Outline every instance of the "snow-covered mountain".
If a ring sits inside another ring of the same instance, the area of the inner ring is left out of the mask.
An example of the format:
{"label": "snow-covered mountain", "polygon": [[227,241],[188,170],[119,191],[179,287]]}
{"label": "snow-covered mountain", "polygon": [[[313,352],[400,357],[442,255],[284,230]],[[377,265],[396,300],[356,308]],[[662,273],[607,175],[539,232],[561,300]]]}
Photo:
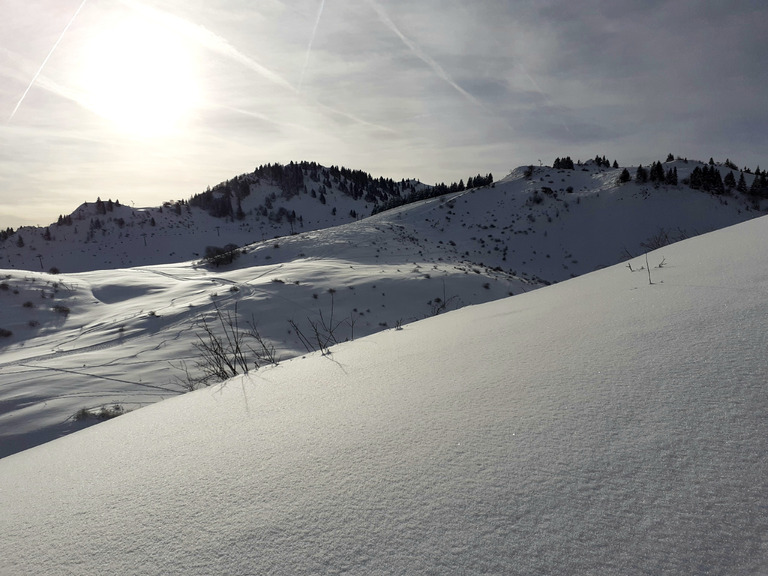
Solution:
{"label": "snow-covered mountain", "polygon": [[329,168],[306,162],[260,166],[253,173],[236,176],[186,200],[168,201],[157,207],[133,208],[107,198],[84,203],[71,214],[46,227],[22,227],[0,245],[0,267],[43,271],[76,272],[188,261],[203,258],[207,246],[244,245],[273,238],[349,223],[368,215],[381,202],[421,191],[426,187],[417,181],[374,178],[366,173],[333,166]]}
{"label": "snow-covered mountain", "polygon": [[[566,279],[647,249],[642,245],[700,234],[759,215],[760,197],[729,190],[723,195],[692,189],[684,182],[707,164],[684,160],[664,162],[663,169],[676,172],[679,185],[634,181],[618,184],[623,168],[611,168],[591,160],[572,169],[545,167],[520,167],[490,187],[484,186],[445,206],[441,213],[425,213],[423,218],[402,222],[419,242],[443,241],[443,245],[422,248],[494,267],[533,274],[549,282]],[[107,198],[84,204],[48,227],[22,227],[0,242],[0,267],[38,271],[79,272],[201,260],[208,246],[245,245],[354,222],[385,206],[398,204],[404,199],[428,192],[433,188],[415,181],[375,178],[363,172],[302,162],[295,164],[262,166],[253,173],[237,176],[187,200],[165,202],[159,207],[133,208]],[[726,176],[730,167],[716,164],[712,168]],[[755,175],[745,174],[745,186],[751,187]],[[613,237],[622,244],[612,246]],[[588,253],[577,253],[583,246]]]}
{"label": "snow-covered mountain", "polygon": [[[0,515],[0,573],[49,575],[91,573],[192,574],[485,573],[508,574],[760,574],[768,572],[767,338],[768,219],[760,218],[669,246],[557,285],[440,315],[333,347],[330,355],[309,354],[141,410],[0,460],[2,511]],[[91,372],[127,392],[141,385],[163,386],[160,376],[147,377],[146,359],[154,354],[173,358],[190,327],[181,310],[208,308],[211,292],[270,315],[285,304],[301,310],[301,293],[327,299],[327,287],[334,286],[337,303],[358,297],[357,311],[394,314],[393,292],[420,305],[443,284],[463,297],[482,281],[517,293],[526,283],[512,277],[460,272],[437,248],[449,233],[459,244],[463,201],[484,198],[489,211],[505,195],[502,184],[434,201],[312,236],[327,253],[293,259],[311,243],[295,236],[276,247],[255,244],[228,270],[204,270],[188,264],[57,276],[19,273],[2,297],[8,303],[13,289],[46,291],[27,312],[40,314],[41,330],[60,330],[59,349],[24,360],[24,349],[39,339],[18,341],[2,354],[19,362],[3,366],[3,387],[16,382],[17,410],[36,410],[37,394],[59,403],[37,383],[50,370],[64,377],[75,372],[85,388]],[[588,264],[633,249],[642,223],[682,202],[683,191],[608,187],[569,195],[570,215],[579,205],[606,248]],[[508,262],[531,257],[514,240],[557,237],[566,200],[547,197],[514,223],[529,232],[510,236]],[[602,220],[615,208],[631,205],[630,233]],[[568,248],[584,266],[591,232],[584,229]],[[46,319],[42,304],[61,298],[71,313]],[[487,231],[499,237],[510,222],[497,215],[497,228]],[[507,195],[525,194],[525,183],[510,184]],[[694,196],[686,195],[687,206],[706,216]],[[410,235],[422,221],[429,236]],[[62,385],[60,395],[79,393]]]}
{"label": "snow-covered mountain", "polygon": [[[316,341],[314,326],[333,325],[333,341],[344,342],[465,306],[503,298],[609,266],[681,238],[721,228],[759,215],[760,199],[736,192],[720,195],[694,190],[681,182],[705,164],[680,160],[663,165],[677,171],[681,184],[617,183],[622,171],[592,162],[569,169],[521,167],[491,186],[463,190],[408,204],[362,219],[376,206],[430,190],[414,181],[393,182],[307,164],[298,179],[297,165],[287,171],[264,169],[223,184],[189,202],[169,203],[158,209],[133,209],[107,200],[85,205],[46,229],[20,229],[0,245],[8,269],[0,272],[0,458],[96,422],[95,416],[131,410],[184,392],[196,374],[203,320],[216,325],[216,310],[236,316],[243,329],[255,328],[283,360],[301,355]],[[242,246],[230,254],[234,261],[222,265],[200,262],[208,247]],[[668,266],[662,257],[648,266]],[[39,271],[57,267],[61,274]]]}

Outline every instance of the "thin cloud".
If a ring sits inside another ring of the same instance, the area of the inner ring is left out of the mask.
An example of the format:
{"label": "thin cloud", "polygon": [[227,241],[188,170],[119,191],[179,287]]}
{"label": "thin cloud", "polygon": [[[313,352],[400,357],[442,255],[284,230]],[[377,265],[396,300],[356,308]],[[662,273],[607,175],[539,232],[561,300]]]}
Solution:
{"label": "thin cloud", "polygon": [[8,119],[8,123],[12,120],[16,113],[32,87],[42,72],[43,69],[54,52],[61,42],[64,36],[85,5],[88,0],[83,0],[61,33],[49,52],[36,72],[11,113]]}
{"label": "thin cloud", "polygon": [[367,121],[357,116],[323,104],[316,100],[312,100],[313,103],[320,108],[331,114],[346,118],[358,124],[379,130],[391,133],[397,133],[396,131],[388,127],[382,125]]}
{"label": "thin cloud", "polygon": [[304,77],[310,58],[311,50],[325,5],[325,0],[321,0],[320,6],[317,15],[316,19],[308,45],[304,64],[302,70],[299,83],[299,89],[300,91],[303,84]]}
{"label": "thin cloud", "polygon": [[[522,63],[518,61],[516,65],[522,72],[545,101],[548,108],[553,109],[555,108],[555,104],[547,93],[544,92]],[[571,134],[570,128],[563,118],[561,116],[561,124],[566,131]]]}
{"label": "thin cloud", "polygon": [[[75,103],[84,109],[92,111],[85,96],[80,92],[74,89],[62,85],[52,80],[48,77],[39,69],[34,78],[25,92],[25,96],[33,85],[63,99],[71,101]],[[9,61],[21,63],[24,68],[28,68],[33,65],[22,56],[4,48],[0,47],[0,53],[4,54]],[[24,76],[20,70],[1,66],[0,64],[0,75],[20,82],[25,80]],[[8,120],[9,123],[15,115],[24,99],[22,96]]]}
{"label": "thin cloud", "polygon": [[273,83],[293,93],[297,93],[297,89],[281,76],[240,51],[226,40],[201,25],[196,24],[177,16],[153,8],[134,0],[120,0],[123,4],[193,40],[203,47],[239,63]]}
{"label": "thin cloud", "polygon": [[[294,94],[299,95],[299,91],[285,79],[240,51],[226,40],[204,27],[169,13],[160,11],[134,0],[120,0],[123,4],[195,41],[201,46],[241,64],[277,85],[282,87]],[[394,132],[390,128],[367,121],[347,112],[321,103],[305,96],[303,100],[307,103],[333,115],[346,118],[356,123],[388,132]],[[322,13],[318,13],[318,22]]]}
{"label": "thin cloud", "polygon": [[414,55],[428,65],[437,76],[451,86],[464,97],[475,105],[482,106],[482,104],[473,96],[456,83],[438,63],[421,49],[416,43],[404,35],[389,17],[382,7],[374,0],[366,0],[377,14],[382,23],[399,38]]}

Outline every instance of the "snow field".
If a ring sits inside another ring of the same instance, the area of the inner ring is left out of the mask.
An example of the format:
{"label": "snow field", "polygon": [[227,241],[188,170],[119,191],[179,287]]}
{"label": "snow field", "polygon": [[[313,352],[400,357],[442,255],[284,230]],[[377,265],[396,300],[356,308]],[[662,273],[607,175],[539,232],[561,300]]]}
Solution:
{"label": "snow field", "polygon": [[[758,215],[744,196],[718,197],[681,187],[616,184],[619,171],[588,165],[574,171],[536,167],[528,180],[520,168],[492,187],[473,189],[403,206],[344,225],[320,228],[351,220],[350,210],[364,211],[359,202],[331,186],[325,206],[304,192],[284,199],[275,185],[261,184],[243,201],[245,210],[251,212],[267,195],[276,194],[274,205],[304,214],[302,233],[249,243],[234,263],[217,268],[198,265],[205,246],[247,242],[289,232],[288,223],[248,217],[241,221],[214,218],[197,208],[136,209],[120,206],[99,216],[94,205],[83,205],[72,214],[73,225],[51,226],[53,241],[43,241],[41,229],[22,229],[26,244],[19,249],[11,238],[0,247],[0,255],[10,266],[39,268],[41,262],[81,271],[56,275],[18,268],[0,272],[0,352],[0,458],[64,434],[96,419],[73,422],[74,415],[116,406],[130,410],[184,392],[185,367],[194,369],[200,318],[212,319],[217,307],[227,314],[237,307],[240,326],[252,322],[283,359],[307,353],[290,320],[308,333],[321,314],[328,320],[333,306],[336,340],[342,342],[467,305],[483,303],[572,278],[646,252],[659,237],[675,239],[723,227]],[[84,243],[89,219],[105,220],[92,239]],[[682,178],[698,163],[674,163]],[[127,263],[166,262],[150,266],[121,267]]]}
{"label": "snow field", "polygon": [[[659,574],[755,574],[768,570],[768,477],[765,337],[768,220],[762,218],[649,253],[649,262],[668,261],[648,275],[619,265],[523,295],[463,309],[333,347],[331,356],[314,354],[152,406],[1,460],[3,512],[0,516],[0,573],[62,574],[95,571],[154,574],[352,573]],[[633,269],[646,263],[635,257]]]}

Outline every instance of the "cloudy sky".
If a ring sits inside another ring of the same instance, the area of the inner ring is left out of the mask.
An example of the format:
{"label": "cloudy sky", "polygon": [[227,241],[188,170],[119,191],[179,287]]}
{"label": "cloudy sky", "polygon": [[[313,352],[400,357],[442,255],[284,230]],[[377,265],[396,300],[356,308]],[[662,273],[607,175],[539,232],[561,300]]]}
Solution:
{"label": "cloudy sky", "polygon": [[263,163],[308,160],[350,167],[397,179],[414,177],[431,184],[491,171],[498,179],[517,166],[569,155],[576,159],[605,155],[624,164],[649,163],[670,153],[700,159],[734,160],[741,166],[768,165],[766,88],[768,84],[768,5],[763,1],[665,0],[491,0],[479,2],[444,0],[3,0],[0,10],[0,227],[47,224],[86,201],[110,198],[139,207],[184,198]]}

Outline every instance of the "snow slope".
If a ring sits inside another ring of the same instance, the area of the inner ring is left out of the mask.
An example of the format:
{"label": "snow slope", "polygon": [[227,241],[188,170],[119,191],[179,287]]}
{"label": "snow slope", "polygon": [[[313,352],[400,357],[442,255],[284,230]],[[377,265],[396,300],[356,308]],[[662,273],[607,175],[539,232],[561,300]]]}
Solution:
{"label": "snow slope", "polygon": [[[338,341],[350,340],[443,311],[494,300],[605,267],[648,250],[644,245],[664,230],[671,238],[717,229],[758,215],[745,196],[718,197],[681,186],[615,185],[619,171],[588,164],[574,171],[537,167],[529,180],[520,168],[492,187],[473,189],[403,206],[359,221],[250,244],[233,264],[217,268],[199,266],[198,260],[115,269],[115,262],[152,262],[162,256],[171,260],[202,246],[253,238],[248,226],[288,226],[270,221],[227,222],[196,209],[137,211],[121,205],[99,216],[95,204],[77,209],[73,222],[104,219],[94,241],[63,241],[77,226],[52,226],[54,241],[35,240],[25,230],[26,246],[16,249],[12,237],[5,242],[6,255],[17,264],[54,261],[83,271],[56,275],[28,270],[0,270],[0,328],[12,334],[0,338],[0,458],[76,430],[96,421],[73,419],[84,409],[96,414],[104,408],[134,409],[184,392],[185,367],[194,370],[200,318],[211,320],[216,308],[237,312],[242,325],[251,320],[284,360],[307,352],[288,320],[294,320],[306,333],[321,313],[339,320]],[[309,229],[321,222],[321,216],[338,206],[338,218],[350,211],[354,200],[330,186],[322,214],[310,211],[321,204],[308,193],[289,198]],[[697,163],[671,162],[683,176]],[[249,212],[260,197],[256,191],[243,202]],[[260,193],[273,194],[277,188],[266,186]],[[120,227],[115,220],[119,213],[126,223]],[[176,249],[165,254],[158,245]],[[150,211],[157,225],[148,224]]]}
{"label": "snow slope", "polygon": [[412,252],[412,240],[376,223],[360,222],[346,227],[251,246],[235,265],[219,268],[201,267],[193,263],[57,275],[10,271],[0,283],[0,297],[5,304],[2,327],[11,332],[0,355],[0,458],[67,433],[96,420],[76,421],[72,418],[83,408],[94,412],[116,405],[129,411],[185,391],[185,367],[194,375],[201,318],[216,326],[215,309],[235,313],[244,329],[251,322],[285,359],[307,352],[289,320],[311,335],[310,323],[323,316],[339,325],[335,336],[341,342],[469,304],[493,300],[537,286],[507,274],[458,262],[426,261]]}
{"label": "snow slope", "polygon": [[[190,574],[486,573],[511,574],[755,574],[768,572],[768,418],[766,317],[768,313],[768,219],[762,218],[650,252],[652,286],[645,271],[620,265],[522,295],[455,311],[334,347],[330,356],[311,355],[163,402],[0,460],[3,505],[0,514],[0,573],[48,575],[94,573]],[[638,269],[646,259],[635,258],[630,265]]]}

